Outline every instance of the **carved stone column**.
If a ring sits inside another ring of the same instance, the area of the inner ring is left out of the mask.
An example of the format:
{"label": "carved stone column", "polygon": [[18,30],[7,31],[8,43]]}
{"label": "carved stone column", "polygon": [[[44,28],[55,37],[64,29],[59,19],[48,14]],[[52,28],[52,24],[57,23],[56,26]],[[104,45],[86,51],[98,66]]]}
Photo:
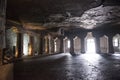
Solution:
{"label": "carved stone column", "polygon": [[100,53],[100,38],[98,37],[97,36],[95,40],[96,44],[96,53]]}
{"label": "carved stone column", "polygon": [[40,45],[39,54],[43,54],[44,50],[44,35],[41,35],[40,38]]}
{"label": "carved stone column", "polygon": [[81,37],[81,53],[85,53],[85,37]]}
{"label": "carved stone column", "polygon": [[73,38],[70,38],[70,53],[74,55],[75,54],[74,51],[74,43]]}
{"label": "carved stone column", "polygon": [[0,64],[2,64],[2,52],[3,48],[7,47],[4,45],[6,45],[5,40],[5,25],[6,19],[5,21],[6,13],[6,1],[8,0],[0,0]]}
{"label": "carved stone column", "polygon": [[19,57],[18,58],[22,57],[23,51],[23,35],[21,33],[17,33],[17,45],[16,46],[15,57]]}
{"label": "carved stone column", "polygon": [[45,54],[49,54],[49,41],[48,36],[47,34],[44,38],[44,52]]}
{"label": "carved stone column", "polygon": [[34,37],[32,36],[30,36],[30,41],[28,46],[29,48],[29,55],[32,56],[33,54],[34,49],[33,45],[34,41]]}
{"label": "carved stone column", "polygon": [[60,53],[63,53],[64,52],[63,49],[64,48],[63,43],[63,37],[60,37]]}
{"label": "carved stone column", "polygon": [[109,48],[109,53],[114,53],[113,42],[113,36],[109,36],[108,38]]}
{"label": "carved stone column", "polygon": [[54,51],[54,39],[51,35],[51,47],[50,45],[51,49],[51,52],[53,55]]}
{"label": "carved stone column", "polygon": [[51,54],[51,48],[52,50],[51,45],[52,47],[51,35],[48,35],[48,49],[49,49],[48,53]]}

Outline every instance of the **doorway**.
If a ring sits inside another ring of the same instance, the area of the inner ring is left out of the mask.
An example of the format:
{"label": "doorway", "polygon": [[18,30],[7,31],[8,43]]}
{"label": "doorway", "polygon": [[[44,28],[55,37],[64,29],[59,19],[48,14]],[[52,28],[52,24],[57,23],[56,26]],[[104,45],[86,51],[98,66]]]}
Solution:
{"label": "doorway", "polygon": [[71,44],[70,46],[70,41],[66,36],[64,39],[64,53],[69,53],[70,52],[70,48]]}
{"label": "doorway", "polygon": [[80,38],[76,36],[73,40],[74,40],[74,50],[75,54],[80,54],[81,52],[81,39]]}
{"label": "doorway", "polygon": [[54,52],[56,53],[60,52],[60,39],[56,38],[54,41]]}
{"label": "doorway", "polygon": [[96,52],[95,39],[92,34],[92,32],[88,32],[86,38],[85,37],[86,45],[86,53],[96,53]]}
{"label": "doorway", "polygon": [[120,35],[118,34],[116,34],[113,38],[113,42],[114,52],[119,53],[120,51]]}
{"label": "doorway", "polygon": [[94,38],[88,38],[87,41],[87,53],[92,52],[93,53],[94,52],[95,54],[95,42]]}
{"label": "doorway", "polygon": [[105,34],[103,37],[100,37],[100,52],[103,53],[108,53],[108,48],[109,50],[108,45],[108,38]]}

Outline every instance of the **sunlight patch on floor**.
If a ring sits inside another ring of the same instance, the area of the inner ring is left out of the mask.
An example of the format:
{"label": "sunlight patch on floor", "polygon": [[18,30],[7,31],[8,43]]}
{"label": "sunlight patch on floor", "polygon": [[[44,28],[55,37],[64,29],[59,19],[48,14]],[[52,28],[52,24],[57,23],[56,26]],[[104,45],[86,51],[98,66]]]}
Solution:
{"label": "sunlight patch on floor", "polygon": [[81,55],[82,58],[93,64],[97,65],[98,64],[100,59],[102,58],[99,54],[95,53],[88,53]]}

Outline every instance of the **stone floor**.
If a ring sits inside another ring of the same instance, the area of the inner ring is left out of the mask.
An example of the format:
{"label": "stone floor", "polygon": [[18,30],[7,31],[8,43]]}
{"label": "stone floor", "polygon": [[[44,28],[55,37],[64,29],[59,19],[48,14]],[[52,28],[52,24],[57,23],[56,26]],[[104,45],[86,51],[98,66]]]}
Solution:
{"label": "stone floor", "polygon": [[81,54],[77,56],[72,56],[68,53],[61,53],[63,54],[59,54],[45,57],[40,58],[24,59],[23,61],[15,63],[14,66],[14,80],[120,80],[120,54],[114,54],[109,55],[103,54],[90,54],[92,53],[86,54]]}
{"label": "stone floor", "polygon": [[13,64],[6,64],[4,65],[0,65],[0,80],[13,80]]}

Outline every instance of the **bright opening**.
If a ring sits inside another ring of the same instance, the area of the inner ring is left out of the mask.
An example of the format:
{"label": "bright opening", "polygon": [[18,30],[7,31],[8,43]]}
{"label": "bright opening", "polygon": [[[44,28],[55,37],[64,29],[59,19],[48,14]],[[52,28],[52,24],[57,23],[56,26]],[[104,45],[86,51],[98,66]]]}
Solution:
{"label": "bright opening", "polygon": [[116,48],[118,45],[118,39],[116,37],[113,42],[115,44],[113,44]]}
{"label": "bright opening", "polygon": [[87,53],[90,52],[95,53],[95,43],[94,39],[87,39]]}
{"label": "bright opening", "polygon": [[55,40],[54,45],[55,49],[54,47],[55,51],[56,53],[57,51],[57,42]]}
{"label": "bright opening", "polygon": [[67,45],[68,43],[67,47],[70,48],[70,40],[68,40]]}
{"label": "bright opening", "polygon": [[29,52],[28,48],[29,50],[28,46],[29,42],[29,35],[28,34],[24,34],[23,37],[23,52],[24,56],[28,55],[28,50]]}

